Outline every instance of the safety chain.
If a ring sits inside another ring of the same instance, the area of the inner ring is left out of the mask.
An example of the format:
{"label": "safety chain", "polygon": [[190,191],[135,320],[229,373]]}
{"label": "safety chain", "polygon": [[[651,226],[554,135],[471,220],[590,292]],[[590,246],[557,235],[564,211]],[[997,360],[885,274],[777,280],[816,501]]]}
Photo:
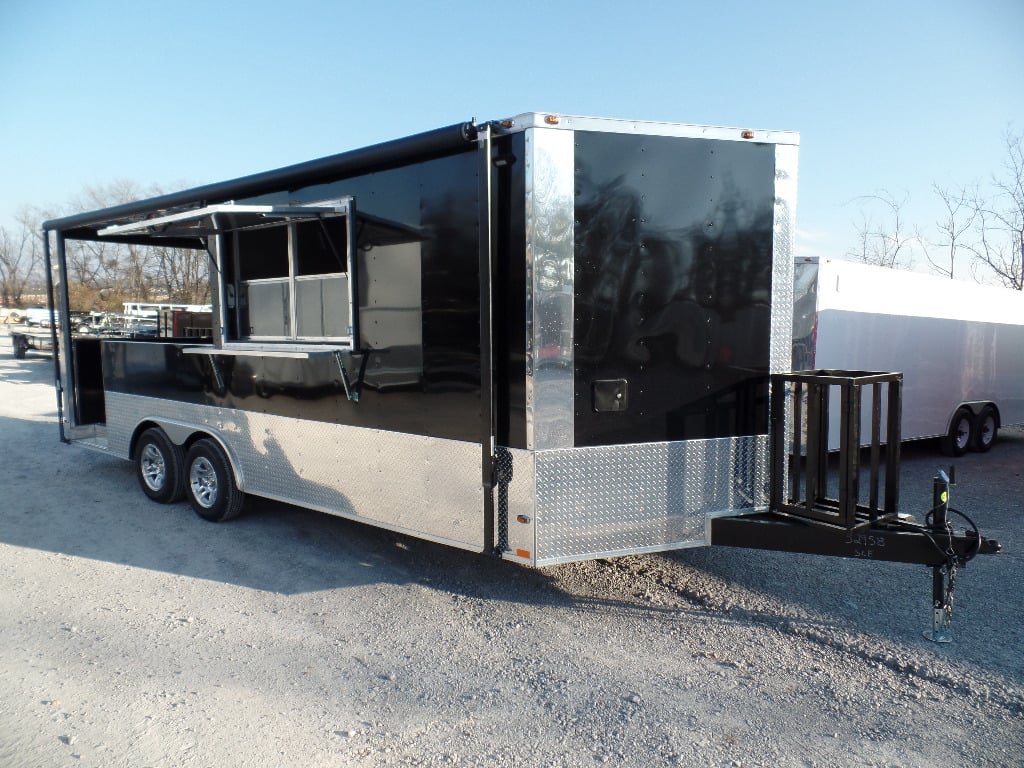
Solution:
{"label": "safety chain", "polygon": [[948,575],[948,580],[944,604],[945,621],[947,626],[951,626],[953,607],[955,586],[957,570],[955,558],[951,558],[945,567]]}
{"label": "safety chain", "polygon": [[951,626],[957,568],[957,556],[953,544],[953,530],[947,518],[946,523],[946,532],[948,545],[946,553],[947,561],[945,567],[948,577],[947,585],[944,603],[944,609],[946,626]]}

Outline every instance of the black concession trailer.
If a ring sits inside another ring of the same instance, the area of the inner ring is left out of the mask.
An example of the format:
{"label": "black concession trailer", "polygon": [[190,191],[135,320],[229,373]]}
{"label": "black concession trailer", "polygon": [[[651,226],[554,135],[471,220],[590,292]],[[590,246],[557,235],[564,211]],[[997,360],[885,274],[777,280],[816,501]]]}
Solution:
{"label": "black concession trailer", "polygon": [[[794,384],[776,379],[791,369],[794,231],[798,137],[795,133],[529,113],[488,123],[471,122],[264,173],[45,223],[56,309],[68,312],[66,250],[77,240],[207,251],[213,309],[212,338],[76,339],[62,327],[56,355],[62,438],[135,462],[143,491],[158,502],[188,498],[200,516],[225,520],[240,512],[244,493],[268,497],[530,565],[721,543],[747,546],[764,540],[762,525],[789,526],[801,508],[773,511],[773,496],[793,502],[792,460],[772,462],[772,407]],[[810,484],[811,543],[776,547],[827,551],[821,541],[853,529],[896,530],[904,520],[873,496],[864,507],[821,503],[827,482]],[[962,564],[980,539],[948,534]],[[887,471],[875,452],[870,476],[877,484]],[[776,409],[779,434],[793,418],[789,407]]]}

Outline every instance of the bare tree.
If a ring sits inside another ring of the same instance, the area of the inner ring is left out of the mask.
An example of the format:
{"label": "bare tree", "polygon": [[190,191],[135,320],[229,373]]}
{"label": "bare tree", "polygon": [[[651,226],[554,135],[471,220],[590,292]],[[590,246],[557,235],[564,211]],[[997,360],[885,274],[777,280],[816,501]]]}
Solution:
{"label": "bare tree", "polygon": [[[69,240],[65,246],[70,285],[74,290],[81,309],[99,308],[118,309],[121,302],[128,300],[151,301],[155,295],[151,249],[126,244],[84,240]],[[88,187],[68,206],[75,210],[99,209],[122,204],[159,193],[157,189],[143,189],[136,182],[119,180],[106,185]]]}
{"label": "bare tree", "polygon": [[904,209],[909,199],[909,193],[898,199],[885,189],[875,194],[859,198],[861,221],[857,227],[858,247],[848,252],[847,256],[854,260],[869,264],[892,268],[908,268],[913,262],[912,248],[919,235],[909,233],[905,219]]}
{"label": "bare tree", "polygon": [[210,258],[207,251],[181,248],[157,247],[153,249],[154,278],[162,294],[172,301],[191,304],[203,304],[210,302],[209,281]]}
{"label": "bare tree", "polygon": [[974,231],[977,239],[971,247],[975,260],[975,266],[993,275],[1002,285],[1017,290],[1024,290],[1024,134],[1007,130],[1004,135],[1007,153],[1003,168],[1003,173],[992,177],[993,195],[989,200],[977,194],[973,202],[976,217]]}
{"label": "bare tree", "polygon": [[30,265],[26,263],[25,249],[17,236],[12,236],[6,228],[0,228],[0,297],[5,308],[21,304]]}
{"label": "bare tree", "polygon": [[934,224],[940,235],[938,241],[930,241],[920,237],[919,242],[932,271],[945,277],[954,279],[957,256],[961,250],[971,250],[971,245],[965,242],[965,238],[970,234],[978,218],[978,212],[975,202],[977,198],[977,189],[961,188],[955,191],[933,184],[933,189],[944,205],[946,214]]}
{"label": "bare tree", "polygon": [[13,233],[5,228],[0,228],[0,297],[7,306],[23,304],[25,293],[42,293],[43,277],[41,271],[43,266],[42,245],[38,223],[41,219],[41,213],[32,209],[24,208],[15,216],[19,226]]}
{"label": "bare tree", "polygon": [[[160,246],[143,246],[105,241],[69,239],[64,244],[71,304],[76,309],[96,309],[119,310],[122,302],[132,301],[204,304],[210,301],[209,275],[210,259],[208,251]],[[42,293],[45,279],[41,222],[55,215],[27,208],[18,215],[19,229],[0,228],[0,296],[6,304],[20,303],[25,292]],[[120,180],[106,185],[88,187],[61,209],[66,213],[110,207],[161,194],[158,187],[144,188],[132,181]]]}

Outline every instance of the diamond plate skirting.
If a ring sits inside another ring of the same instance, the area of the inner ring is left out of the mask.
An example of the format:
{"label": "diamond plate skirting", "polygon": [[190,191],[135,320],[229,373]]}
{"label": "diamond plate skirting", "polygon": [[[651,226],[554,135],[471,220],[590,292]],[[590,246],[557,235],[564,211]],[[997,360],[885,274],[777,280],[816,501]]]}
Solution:
{"label": "diamond plate skirting", "polygon": [[536,565],[605,556],[672,549],[706,544],[706,521],[711,516],[763,507],[768,504],[769,439],[767,436],[599,447],[535,453],[536,495]]}

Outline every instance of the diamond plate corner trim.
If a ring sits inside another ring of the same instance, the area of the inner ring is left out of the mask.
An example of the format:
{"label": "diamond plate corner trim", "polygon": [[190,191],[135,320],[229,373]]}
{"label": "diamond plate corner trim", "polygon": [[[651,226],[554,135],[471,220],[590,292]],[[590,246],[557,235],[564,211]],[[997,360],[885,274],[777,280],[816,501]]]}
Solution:
{"label": "diamond plate corner trim", "polygon": [[789,371],[792,365],[792,319],[794,295],[794,264],[793,245],[796,232],[795,216],[796,212],[798,147],[794,145],[777,145],[775,149],[775,166],[776,170],[773,239],[773,261],[770,366],[770,373],[783,373]]}
{"label": "diamond plate corner trim", "polygon": [[735,511],[751,511],[768,505],[769,441],[767,434],[748,437],[595,447],[541,452],[536,453],[536,487],[537,565],[606,556],[697,546],[706,543],[706,523],[708,516]]}
{"label": "diamond plate corner trim", "polygon": [[527,132],[527,153],[530,159],[526,174],[527,308],[527,447],[536,450],[572,447],[574,439],[573,362],[574,200],[574,132],[532,129]]}
{"label": "diamond plate corner trim", "polygon": [[106,398],[110,452],[128,459],[132,434],[139,422],[150,420],[189,424],[219,439],[231,456],[245,492],[368,523],[466,549],[483,550],[483,493],[479,480],[480,444],[334,424],[108,392]]}

